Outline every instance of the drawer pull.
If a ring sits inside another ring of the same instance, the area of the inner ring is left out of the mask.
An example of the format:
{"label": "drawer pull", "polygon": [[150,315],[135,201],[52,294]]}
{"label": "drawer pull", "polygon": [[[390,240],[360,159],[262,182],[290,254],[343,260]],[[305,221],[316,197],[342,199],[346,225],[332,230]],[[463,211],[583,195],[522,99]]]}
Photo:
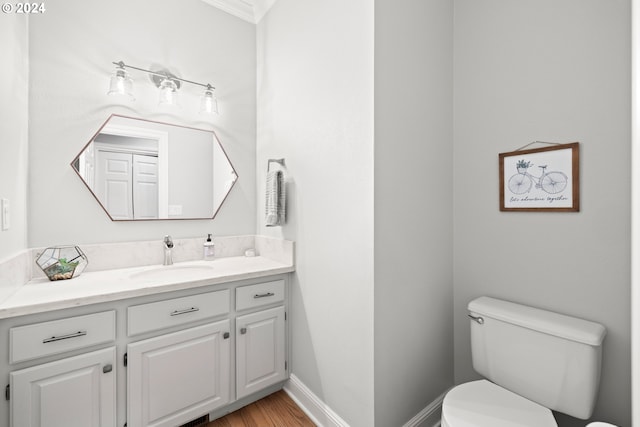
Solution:
{"label": "drawer pull", "polygon": [[261,298],[274,296],[275,294],[272,292],[266,292],[268,293],[256,294],[252,297],[255,299]]}
{"label": "drawer pull", "polygon": [[190,313],[199,311],[199,308],[195,307],[191,307],[191,308],[180,310],[176,310],[170,313],[170,316],[175,316]]}
{"label": "drawer pull", "polygon": [[79,331],[77,332],[65,335],[57,336],[53,336],[50,338],[45,339],[41,342],[45,343],[48,343],[67,339],[79,337],[88,335],[86,331]]}

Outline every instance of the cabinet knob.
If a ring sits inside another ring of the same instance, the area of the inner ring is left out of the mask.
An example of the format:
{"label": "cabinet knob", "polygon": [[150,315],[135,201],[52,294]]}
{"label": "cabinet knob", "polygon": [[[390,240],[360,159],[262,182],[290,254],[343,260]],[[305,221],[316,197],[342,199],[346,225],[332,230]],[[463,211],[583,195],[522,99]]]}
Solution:
{"label": "cabinet knob", "polygon": [[244,327],[240,329],[240,333],[242,334],[246,334],[247,330],[247,329],[248,328]]}
{"label": "cabinet knob", "polygon": [[104,374],[111,372],[113,369],[112,364],[108,364],[103,367],[103,373],[106,373]]}
{"label": "cabinet knob", "polygon": [[223,335],[223,337],[224,339],[228,339],[230,335],[229,332],[225,332]]}

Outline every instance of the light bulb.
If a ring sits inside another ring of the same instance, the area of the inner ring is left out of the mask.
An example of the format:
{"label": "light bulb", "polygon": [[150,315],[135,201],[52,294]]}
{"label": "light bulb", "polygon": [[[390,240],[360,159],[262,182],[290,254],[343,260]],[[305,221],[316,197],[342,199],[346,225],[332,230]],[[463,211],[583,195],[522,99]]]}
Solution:
{"label": "light bulb", "polygon": [[162,106],[168,105],[170,106],[174,106],[178,105],[177,98],[177,86],[175,82],[168,78],[166,78],[161,81],[159,88],[159,105]]}
{"label": "light bulb", "polygon": [[133,82],[124,68],[124,64],[117,66],[115,71],[111,77],[110,82],[108,94],[111,95],[122,95],[134,100],[133,92],[132,88],[133,86]]}
{"label": "light bulb", "polygon": [[218,114],[218,110],[217,101],[214,91],[216,90],[209,85],[201,97],[200,108],[200,113],[205,114]]}

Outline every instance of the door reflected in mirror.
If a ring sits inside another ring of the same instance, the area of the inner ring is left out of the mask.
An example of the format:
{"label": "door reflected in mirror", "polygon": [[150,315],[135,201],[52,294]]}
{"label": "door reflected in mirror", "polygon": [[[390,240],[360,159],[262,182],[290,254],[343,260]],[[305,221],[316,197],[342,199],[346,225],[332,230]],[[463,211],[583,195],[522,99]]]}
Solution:
{"label": "door reflected in mirror", "polygon": [[70,164],[111,219],[117,221],[175,219],[211,219],[216,215],[238,177],[215,133],[211,131],[118,115],[113,114],[104,124]]}

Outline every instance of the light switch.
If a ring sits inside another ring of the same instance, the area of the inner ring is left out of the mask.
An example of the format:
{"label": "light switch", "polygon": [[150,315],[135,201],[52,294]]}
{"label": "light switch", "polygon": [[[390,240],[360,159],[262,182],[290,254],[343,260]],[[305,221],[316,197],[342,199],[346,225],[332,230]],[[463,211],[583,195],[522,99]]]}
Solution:
{"label": "light switch", "polygon": [[182,205],[168,205],[168,215],[173,216],[177,216],[182,215]]}
{"label": "light switch", "polygon": [[1,223],[2,223],[1,227],[3,231],[9,229],[10,227],[10,204],[8,199],[3,198],[1,201]]}

